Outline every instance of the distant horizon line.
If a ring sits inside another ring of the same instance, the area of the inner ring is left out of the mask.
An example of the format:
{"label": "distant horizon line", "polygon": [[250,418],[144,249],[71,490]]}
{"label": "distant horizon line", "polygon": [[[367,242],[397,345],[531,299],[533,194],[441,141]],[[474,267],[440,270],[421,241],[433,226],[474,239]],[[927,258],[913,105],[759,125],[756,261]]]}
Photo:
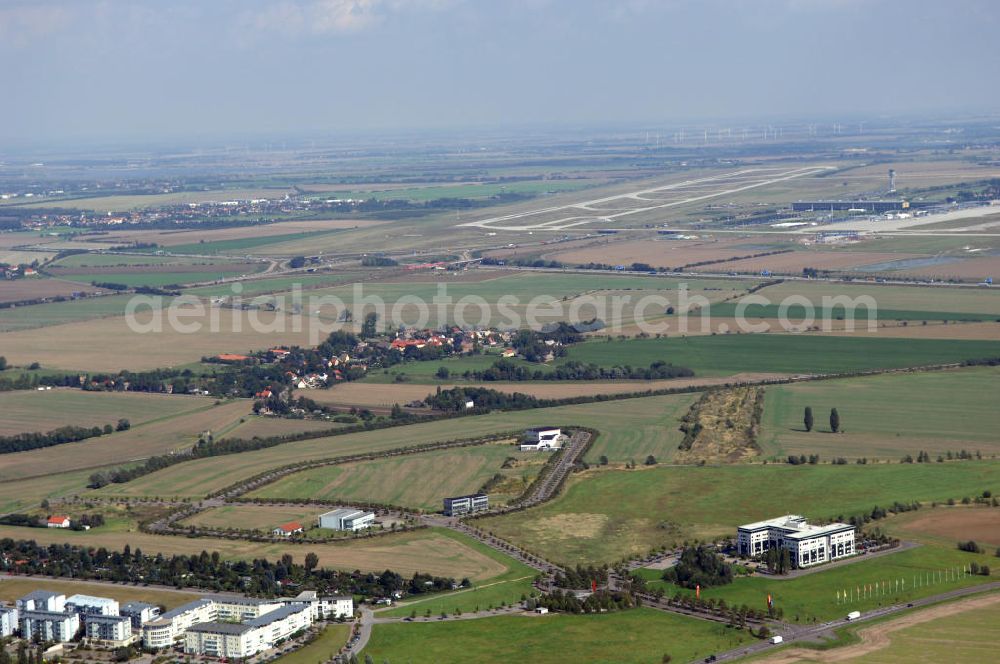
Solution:
{"label": "distant horizon line", "polygon": [[[776,123],[795,126],[843,124],[846,135],[861,121],[870,132],[879,127],[887,128],[898,122],[975,124],[1000,120],[1000,109],[944,112],[891,113],[787,114],[686,118],[667,120],[584,121],[571,123],[550,121],[491,123],[444,126],[432,125],[402,125],[390,128],[360,127],[243,131],[202,130],[189,132],[168,131],[154,137],[147,134],[125,132],[83,137],[55,137],[42,141],[35,137],[3,137],[0,155],[38,154],[58,150],[91,150],[98,147],[108,150],[126,149],[149,150],[182,148],[213,151],[250,149],[255,152],[278,152],[296,149],[333,146],[356,141],[383,143],[424,138],[447,142],[463,142],[481,140],[527,139],[526,132],[555,137],[582,136],[588,134],[608,136],[628,132],[656,132],[738,130],[758,130]],[[672,141],[673,133],[660,137],[663,142]]]}

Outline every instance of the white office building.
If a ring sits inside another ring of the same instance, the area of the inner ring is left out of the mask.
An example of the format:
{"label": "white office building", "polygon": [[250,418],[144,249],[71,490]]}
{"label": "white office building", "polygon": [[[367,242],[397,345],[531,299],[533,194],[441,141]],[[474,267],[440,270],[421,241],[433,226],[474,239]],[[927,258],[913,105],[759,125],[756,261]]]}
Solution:
{"label": "white office building", "polygon": [[464,496],[444,498],[443,503],[443,511],[446,516],[457,516],[489,510],[489,502],[488,495],[484,493],[478,493]]}
{"label": "white office building", "polygon": [[747,524],[739,527],[737,533],[737,546],[739,554],[752,557],[762,555],[772,548],[783,548],[789,551],[792,564],[797,567],[806,567],[827,562],[855,554],[855,528],[849,524],[837,523],[820,526],[809,524],[804,517],[797,515],[786,515],[778,518]]}
{"label": "white office building", "polygon": [[126,645],[135,640],[131,618],[127,616],[94,614],[87,614],[83,616],[84,634],[90,641],[99,641],[110,646],[117,646]]}
{"label": "white office building", "polygon": [[73,640],[80,628],[80,615],[74,612],[28,611],[20,612],[20,623],[21,637],[29,641],[36,640],[43,641],[68,642]]}
{"label": "white office building", "polygon": [[19,628],[18,610],[13,607],[0,607],[0,638],[4,638],[12,636]]}
{"label": "white office building", "polygon": [[355,531],[370,527],[374,524],[375,518],[375,513],[347,508],[342,508],[319,515],[319,527],[332,529],[336,530]]}
{"label": "white office building", "polygon": [[286,639],[297,632],[304,630],[313,622],[313,609],[309,604],[299,603],[290,603],[241,623],[211,622],[193,625],[186,631],[184,651],[188,654],[234,659],[248,658],[273,647],[279,641]]}
{"label": "white office building", "polygon": [[114,616],[119,616],[119,601],[110,598],[98,597],[86,595],[76,594],[67,598],[65,602],[66,610],[74,611],[78,613],[91,615]]}

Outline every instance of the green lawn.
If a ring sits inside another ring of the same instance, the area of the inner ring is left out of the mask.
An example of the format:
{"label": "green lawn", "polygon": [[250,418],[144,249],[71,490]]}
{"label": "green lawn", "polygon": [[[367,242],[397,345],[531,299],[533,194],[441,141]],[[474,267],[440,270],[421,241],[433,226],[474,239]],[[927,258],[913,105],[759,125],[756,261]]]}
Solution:
{"label": "green lawn", "polygon": [[971,461],[939,464],[816,465],[792,466],[782,464],[705,467],[661,467],[630,471],[597,471],[571,482],[564,494],[539,508],[481,520],[480,526],[554,561],[570,564],[614,561],[624,556],[644,553],[653,547],[676,544],[695,538],[712,539],[734,535],[737,525],[793,511],[816,520],[869,512],[873,506],[899,502],[944,500],[1000,490],[1000,461]]}
{"label": "green lawn", "polygon": [[[955,589],[986,583],[996,578],[963,574],[960,569],[974,561],[980,564],[995,565],[996,557],[964,553],[953,548],[925,545],[868,560],[862,557],[857,562],[790,579],[761,576],[738,577],[731,585],[702,589],[702,599],[724,599],[729,605],[743,605],[766,609],[767,594],[772,594],[775,606],[783,609],[785,621],[802,623],[829,620],[841,617],[854,610],[865,612],[879,607],[907,602]],[[693,592],[663,583],[668,595]],[[862,590],[862,597],[857,597],[860,587],[878,584],[879,592]],[[849,592],[847,601],[838,598],[837,593]]]}
{"label": "green lawn", "polygon": [[737,647],[752,640],[745,632],[732,630],[723,625],[648,609],[636,609],[603,615],[508,616],[450,622],[384,624],[375,626],[371,640],[363,654],[373,656],[374,661],[407,662],[414,664],[466,661],[488,664],[528,661],[539,664],[573,662],[605,662],[644,664],[662,661],[663,654],[670,654],[675,662],[685,662]]}
{"label": "green lawn", "polygon": [[[908,373],[767,387],[760,441],[766,454],[776,455],[819,453],[823,456],[878,457],[896,460],[908,453],[915,457],[918,451],[925,450],[934,455],[964,448],[981,450],[985,453],[1000,452],[1000,440],[997,436],[1000,421],[993,390],[1000,380],[1000,367],[978,367],[952,371]],[[835,406],[838,411],[845,434],[829,435],[828,414]],[[803,414],[806,406],[812,406],[816,423],[813,433],[803,431]]]}
{"label": "green lawn", "polygon": [[[548,455],[532,452],[521,452],[509,442],[452,450],[445,450],[358,463],[324,467],[293,474],[251,493],[250,497],[283,498],[312,498],[330,501],[356,501],[389,504],[430,511],[441,510],[444,497],[476,492],[497,473],[520,480],[525,488],[538,473]],[[515,459],[518,467],[507,469],[500,468],[508,457]],[[494,501],[501,496],[492,495]]]}
{"label": "green lawn", "polygon": [[450,537],[506,566],[508,571],[495,577],[473,584],[471,589],[463,589],[451,592],[434,594],[427,597],[409,600],[395,607],[378,612],[377,616],[400,617],[410,616],[415,611],[418,616],[424,616],[429,609],[432,616],[439,616],[442,611],[452,614],[457,610],[467,613],[499,606],[503,603],[510,604],[520,602],[522,597],[530,596],[534,590],[531,584],[538,572],[534,569],[515,560],[471,538],[450,530],[436,529],[439,534]]}
{"label": "green lawn", "polygon": [[318,637],[306,646],[288,654],[284,655],[273,661],[283,664],[314,664],[331,660],[347,642],[350,636],[352,627],[350,623],[339,624],[331,623],[325,627]]}
{"label": "green lawn", "polygon": [[901,343],[898,339],[875,337],[842,337],[784,334],[753,334],[637,339],[589,342],[572,346],[561,362],[575,360],[603,365],[627,364],[643,367],[660,360],[691,368],[699,375],[732,373],[742,371],[762,371],[800,373],[829,373],[880,368],[891,368],[955,362],[973,358],[994,357],[1000,355],[1000,342],[990,341],[908,339]]}

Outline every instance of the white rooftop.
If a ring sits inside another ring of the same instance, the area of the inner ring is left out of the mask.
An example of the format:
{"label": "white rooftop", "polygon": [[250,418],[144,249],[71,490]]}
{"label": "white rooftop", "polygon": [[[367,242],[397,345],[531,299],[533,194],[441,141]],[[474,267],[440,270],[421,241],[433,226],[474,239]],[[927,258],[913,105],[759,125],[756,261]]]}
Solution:
{"label": "white rooftop", "polygon": [[790,514],[779,517],[743,525],[738,528],[742,530],[754,531],[766,528],[777,528],[785,531],[785,537],[792,539],[800,539],[818,536],[848,528],[854,528],[850,524],[840,523],[834,523],[823,525],[813,525],[808,523],[804,516]]}

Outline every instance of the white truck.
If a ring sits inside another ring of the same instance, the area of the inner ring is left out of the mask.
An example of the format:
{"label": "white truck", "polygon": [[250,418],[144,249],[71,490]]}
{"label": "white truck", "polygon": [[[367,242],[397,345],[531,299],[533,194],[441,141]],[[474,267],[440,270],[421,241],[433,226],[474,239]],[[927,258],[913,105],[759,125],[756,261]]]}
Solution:
{"label": "white truck", "polygon": [[846,617],[847,621],[853,621],[858,619],[861,617],[861,613],[858,611],[853,611],[849,613],[848,613]]}
{"label": "white truck", "polygon": [[783,637],[780,635],[775,635],[770,638],[770,642],[773,644],[779,644],[783,642]]}

